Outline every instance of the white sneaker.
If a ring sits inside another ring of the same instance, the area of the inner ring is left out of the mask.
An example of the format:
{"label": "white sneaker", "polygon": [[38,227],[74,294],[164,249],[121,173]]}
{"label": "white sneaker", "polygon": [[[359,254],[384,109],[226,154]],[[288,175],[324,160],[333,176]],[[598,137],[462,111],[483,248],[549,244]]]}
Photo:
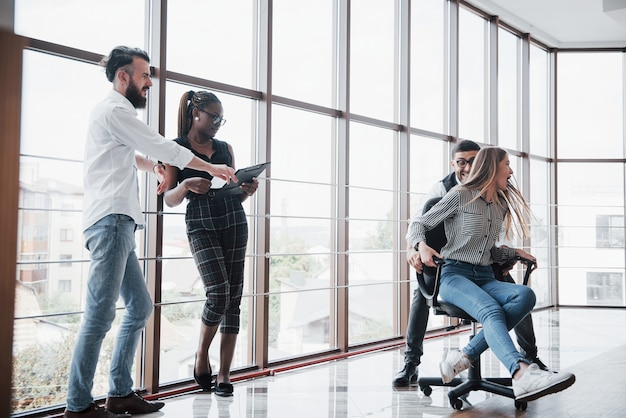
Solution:
{"label": "white sneaker", "polygon": [[449,352],[445,360],[440,363],[440,370],[443,383],[446,384],[450,382],[457,375],[463,371],[468,369],[471,365],[471,360],[463,353],[459,350],[454,350]]}
{"label": "white sneaker", "polygon": [[534,400],[546,395],[561,391],[572,385],[575,381],[575,376],[570,373],[561,371],[557,373],[541,370],[537,364],[533,363],[528,368],[518,380],[513,379],[513,389],[516,401],[525,402]]}

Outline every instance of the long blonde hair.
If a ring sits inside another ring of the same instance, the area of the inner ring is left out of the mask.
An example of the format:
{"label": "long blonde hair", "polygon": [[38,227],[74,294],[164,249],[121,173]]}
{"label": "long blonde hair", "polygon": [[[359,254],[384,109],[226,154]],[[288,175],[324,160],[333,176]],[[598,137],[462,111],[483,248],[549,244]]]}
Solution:
{"label": "long blonde hair", "polygon": [[461,187],[470,190],[477,190],[479,195],[474,200],[480,196],[484,196],[490,191],[495,191],[494,196],[498,196],[500,199],[494,199],[494,203],[506,208],[503,227],[507,239],[511,238],[513,234],[523,238],[529,237],[530,233],[529,223],[532,216],[530,208],[519,190],[513,182],[509,178],[506,190],[497,190],[495,181],[499,164],[507,155],[506,151],[498,147],[483,147],[477,154],[475,158],[468,178]]}

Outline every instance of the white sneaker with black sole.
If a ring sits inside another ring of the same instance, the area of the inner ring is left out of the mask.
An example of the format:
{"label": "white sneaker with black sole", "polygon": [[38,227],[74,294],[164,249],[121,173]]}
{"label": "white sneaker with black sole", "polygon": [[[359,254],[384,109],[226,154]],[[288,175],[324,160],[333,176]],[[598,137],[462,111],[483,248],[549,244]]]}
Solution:
{"label": "white sneaker with black sole", "polygon": [[453,380],[455,376],[464,371],[470,368],[471,364],[471,360],[462,352],[459,350],[454,350],[448,352],[446,359],[440,363],[440,370],[443,383],[446,384]]}
{"label": "white sneaker with black sole", "polygon": [[533,363],[528,368],[518,380],[513,379],[513,389],[516,401],[522,402],[526,402],[534,400],[546,395],[555,393],[563,390],[572,385],[575,381],[575,376],[571,373],[562,371],[557,373],[541,370],[537,364]]}

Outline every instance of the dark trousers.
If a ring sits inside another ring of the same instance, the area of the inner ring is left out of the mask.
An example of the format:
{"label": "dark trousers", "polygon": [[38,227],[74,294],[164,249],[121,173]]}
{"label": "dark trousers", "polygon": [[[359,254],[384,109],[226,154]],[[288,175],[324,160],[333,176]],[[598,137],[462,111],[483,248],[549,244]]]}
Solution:
{"label": "dark trousers", "polygon": [[[425,299],[419,289],[415,289],[411,304],[407,329],[405,356],[405,363],[409,362],[419,365],[423,354],[423,342],[428,322],[429,314],[429,308]],[[522,355],[529,360],[534,360],[537,356],[537,352],[536,339],[531,314],[528,314],[514,329],[516,336],[517,342],[520,347]],[[432,283],[434,278],[428,275],[424,275],[426,283],[429,287]],[[514,279],[508,274],[504,277],[504,281],[515,283]]]}

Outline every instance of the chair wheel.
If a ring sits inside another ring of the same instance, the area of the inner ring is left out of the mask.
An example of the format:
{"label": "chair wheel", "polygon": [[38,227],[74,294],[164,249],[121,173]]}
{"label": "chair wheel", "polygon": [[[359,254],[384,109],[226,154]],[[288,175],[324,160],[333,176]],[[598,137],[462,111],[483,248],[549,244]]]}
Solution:
{"label": "chair wheel", "polygon": [[525,411],[527,408],[527,402],[525,402],[515,401],[515,406],[517,410]]}
{"label": "chair wheel", "polygon": [[453,408],[460,411],[460,409],[461,411],[463,406],[463,402],[461,399],[457,398],[450,398],[450,404],[452,407]]}
{"label": "chair wheel", "polygon": [[425,396],[430,396],[432,392],[432,390],[431,386],[422,386],[424,387],[420,387]]}

